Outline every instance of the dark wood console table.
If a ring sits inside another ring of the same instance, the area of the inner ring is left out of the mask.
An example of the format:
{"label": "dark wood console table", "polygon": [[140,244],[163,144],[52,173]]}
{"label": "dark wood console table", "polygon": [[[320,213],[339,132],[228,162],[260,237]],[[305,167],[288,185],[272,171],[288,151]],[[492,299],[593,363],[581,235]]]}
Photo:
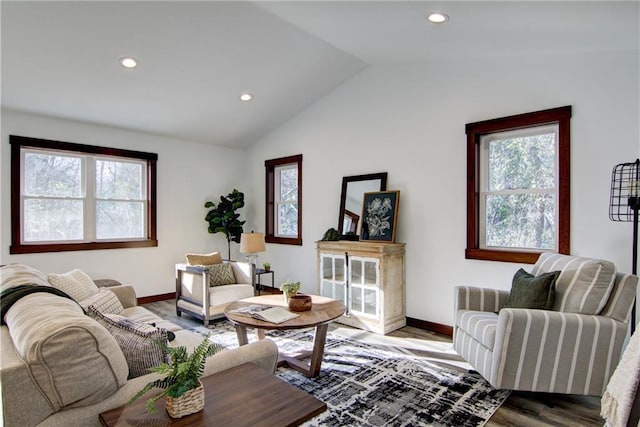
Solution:
{"label": "dark wood console table", "polygon": [[247,363],[236,367],[202,378],[205,390],[205,406],[202,411],[179,419],[170,418],[164,407],[165,397],[156,402],[157,414],[148,414],[144,407],[148,397],[144,396],[132,404],[113,409],[99,414],[101,425],[108,427],[143,426],[157,425],[163,426],[296,426],[325,411],[327,407],[325,403],[250,363]]}

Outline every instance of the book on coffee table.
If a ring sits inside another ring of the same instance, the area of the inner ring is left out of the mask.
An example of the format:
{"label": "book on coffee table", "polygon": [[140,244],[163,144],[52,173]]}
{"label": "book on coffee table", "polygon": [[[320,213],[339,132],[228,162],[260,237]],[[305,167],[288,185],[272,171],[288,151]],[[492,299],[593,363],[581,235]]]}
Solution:
{"label": "book on coffee table", "polygon": [[253,304],[248,306],[232,310],[232,312],[241,315],[245,315],[260,320],[272,323],[278,324],[299,316],[298,314],[292,313],[281,307],[256,304]]}

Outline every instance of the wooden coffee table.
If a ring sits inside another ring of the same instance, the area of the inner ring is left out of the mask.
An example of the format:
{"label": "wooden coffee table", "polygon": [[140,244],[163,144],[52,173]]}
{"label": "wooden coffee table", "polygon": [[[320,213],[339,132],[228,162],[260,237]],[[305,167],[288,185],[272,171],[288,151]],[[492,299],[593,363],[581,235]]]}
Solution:
{"label": "wooden coffee table", "polygon": [[203,411],[178,419],[170,418],[164,407],[166,398],[160,399],[156,404],[157,414],[147,413],[144,406],[148,397],[144,396],[132,404],[113,409],[99,414],[101,425],[108,427],[123,426],[244,426],[296,426],[310,419],[326,410],[326,404],[309,394],[283,381],[251,363],[246,363],[239,366],[205,377],[201,380],[205,389],[205,405]]}
{"label": "wooden coffee table", "polygon": [[[345,311],[345,305],[340,301],[320,296],[312,295],[312,309],[304,312],[298,312],[299,316],[279,324],[270,323],[232,312],[233,310],[253,304],[260,304],[287,307],[282,295],[276,294],[249,298],[234,302],[228,305],[224,312],[225,316],[234,324],[239,344],[244,345],[248,343],[247,332],[247,327],[256,329],[259,339],[264,339],[264,330],[281,330],[298,329],[316,327],[313,348],[312,352],[306,352],[293,356],[279,355],[279,366],[286,365],[301,372],[309,377],[315,377],[319,375],[323,356],[328,326],[329,323],[343,315]],[[301,361],[311,355],[311,360],[309,364]]]}

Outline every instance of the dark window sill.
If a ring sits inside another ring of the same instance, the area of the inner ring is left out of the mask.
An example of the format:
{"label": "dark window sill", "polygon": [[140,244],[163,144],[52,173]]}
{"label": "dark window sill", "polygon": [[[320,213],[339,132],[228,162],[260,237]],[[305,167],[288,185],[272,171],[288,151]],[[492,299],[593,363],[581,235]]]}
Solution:
{"label": "dark window sill", "polygon": [[10,246],[10,254],[18,254],[39,253],[72,251],[129,248],[154,247],[158,246],[158,240],[143,240],[140,241],[106,242],[72,243],[40,244],[23,244]]}
{"label": "dark window sill", "polygon": [[265,242],[269,243],[284,244],[293,245],[297,245],[301,246],[302,244],[302,239],[300,238],[284,238],[282,237],[268,236],[269,235],[265,236]]}
{"label": "dark window sill", "polygon": [[518,263],[531,264],[535,263],[542,252],[523,252],[500,250],[492,250],[472,248],[470,249],[466,249],[465,254],[465,259],[473,259],[491,261],[497,261]]}

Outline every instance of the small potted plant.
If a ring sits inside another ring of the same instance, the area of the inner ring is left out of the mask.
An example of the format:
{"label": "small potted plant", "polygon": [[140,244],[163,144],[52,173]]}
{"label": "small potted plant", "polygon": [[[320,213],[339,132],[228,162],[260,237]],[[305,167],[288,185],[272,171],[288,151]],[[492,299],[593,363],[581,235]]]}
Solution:
{"label": "small potted plant", "polygon": [[286,281],[285,282],[281,284],[280,289],[283,293],[284,298],[286,303],[288,304],[289,298],[290,296],[295,295],[297,294],[300,289],[302,283],[298,282],[294,282]]}
{"label": "small potted plant", "polygon": [[271,264],[268,262],[264,262],[263,265],[262,265],[265,272],[269,272],[271,269]]}
{"label": "small potted plant", "polygon": [[133,402],[154,388],[164,389],[160,394],[152,397],[146,402],[145,409],[150,413],[156,413],[155,402],[167,395],[166,407],[167,411],[172,418],[179,418],[202,410],[204,406],[204,388],[200,380],[203,374],[206,359],[222,349],[220,345],[210,342],[207,336],[194,350],[190,355],[184,346],[174,347],[165,347],[170,357],[170,363],[164,363],[149,370],[165,376],[149,383],[132,397],[128,403]]}

